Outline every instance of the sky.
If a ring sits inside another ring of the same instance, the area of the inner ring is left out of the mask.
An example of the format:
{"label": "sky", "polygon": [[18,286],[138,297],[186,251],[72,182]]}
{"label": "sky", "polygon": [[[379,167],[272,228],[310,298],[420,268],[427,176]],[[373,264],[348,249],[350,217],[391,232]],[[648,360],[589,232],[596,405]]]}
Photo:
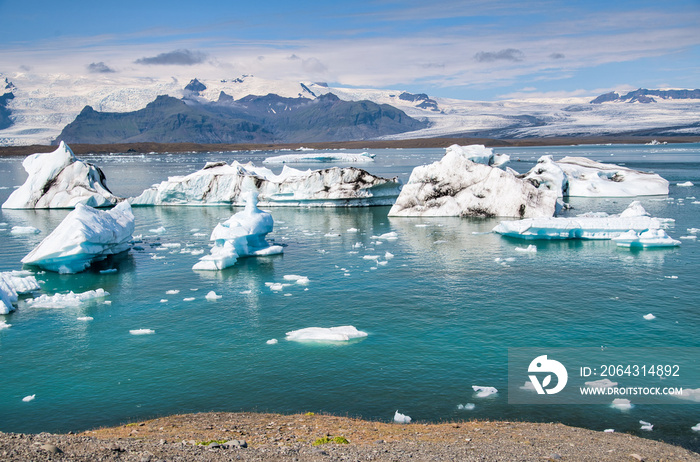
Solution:
{"label": "sky", "polygon": [[341,2],[309,0],[203,0],[198,2],[174,0],[64,1],[25,0],[21,2],[0,0],[0,73],[10,77],[17,73],[63,73],[88,78],[189,79],[228,79],[243,75],[326,83],[333,86],[403,90],[438,97],[475,100],[495,100],[524,97],[585,96],[642,88],[700,88],[700,0],[605,0],[553,0],[549,1],[503,0],[386,0]]}

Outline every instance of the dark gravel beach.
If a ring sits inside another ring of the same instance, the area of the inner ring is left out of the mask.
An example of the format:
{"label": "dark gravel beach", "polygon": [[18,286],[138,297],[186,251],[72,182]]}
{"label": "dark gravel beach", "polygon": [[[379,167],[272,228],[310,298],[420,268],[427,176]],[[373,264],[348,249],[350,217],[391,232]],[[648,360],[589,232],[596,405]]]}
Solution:
{"label": "dark gravel beach", "polygon": [[478,421],[432,424],[413,423],[405,425],[323,415],[304,414],[290,415],[248,413],[203,413],[173,416],[74,434],[26,434],[0,433],[0,460],[7,461],[175,461],[225,461],[232,460],[255,461],[398,461],[410,460],[433,461],[700,461],[700,454],[671,445],[626,434],[599,432],[552,423],[496,422]]}

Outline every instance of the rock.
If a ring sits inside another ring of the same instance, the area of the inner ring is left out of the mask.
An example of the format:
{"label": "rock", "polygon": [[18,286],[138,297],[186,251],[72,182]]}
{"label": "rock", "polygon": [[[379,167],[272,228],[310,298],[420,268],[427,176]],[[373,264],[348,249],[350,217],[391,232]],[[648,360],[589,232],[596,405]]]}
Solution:
{"label": "rock", "polygon": [[63,452],[62,450],[53,444],[48,443],[40,445],[40,448],[52,454],[59,454]]}
{"label": "rock", "polygon": [[244,440],[230,440],[223,444],[223,447],[230,449],[237,448],[247,448],[247,442]]}
{"label": "rock", "polygon": [[629,455],[631,459],[639,462],[643,462],[644,460],[644,458],[638,454],[634,453],[632,453]]}
{"label": "rock", "polygon": [[114,452],[123,452],[125,451],[121,446],[116,443],[112,443],[107,446],[106,445],[106,449]]}

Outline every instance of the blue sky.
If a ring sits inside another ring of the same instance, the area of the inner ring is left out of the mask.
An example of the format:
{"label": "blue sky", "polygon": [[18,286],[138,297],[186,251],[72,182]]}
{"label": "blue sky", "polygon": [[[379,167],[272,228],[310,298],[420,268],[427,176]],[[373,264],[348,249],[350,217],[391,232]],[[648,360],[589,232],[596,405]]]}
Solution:
{"label": "blue sky", "polygon": [[0,0],[0,72],[11,77],[15,72],[62,73],[97,78],[232,78],[247,73],[267,78],[319,81],[341,86],[400,89],[434,96],[479,100],[492,100],[518,96],[588,96],[615,89],[650,88],[700,88],[700,0],[634,1],[516,1],[508,0],[460,1],[390,0],[338,2],[308,0],[284,1],[237,1],[123,0],[118,2],[25,0],[21,2]]}

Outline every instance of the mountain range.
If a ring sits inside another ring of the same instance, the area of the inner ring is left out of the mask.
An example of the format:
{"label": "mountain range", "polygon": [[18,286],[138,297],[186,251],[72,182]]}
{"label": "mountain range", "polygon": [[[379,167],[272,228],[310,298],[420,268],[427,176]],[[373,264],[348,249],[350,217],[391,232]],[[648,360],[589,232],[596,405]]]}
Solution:
{"label": "mountain range", "polygon": [[270,143],[357,140],[389,140],[445,137],[518,139],[550,137],[637,136],[650,139],[661,137],[700,136],[700,90],[639,89],[631,92],[611,92],[599,96],[563,97],[525,97],[496,101],[474,101],[443,98],[397,90],[332,87],[325,83],[265,79],[249,75],[231,78],[188,81],[131,79],[127,76],[88,76],[17,74],[8,77],[0,72],[0,146],[58,143],[62,140],[74,143],[107,143],[143,141],[215,143]]}

